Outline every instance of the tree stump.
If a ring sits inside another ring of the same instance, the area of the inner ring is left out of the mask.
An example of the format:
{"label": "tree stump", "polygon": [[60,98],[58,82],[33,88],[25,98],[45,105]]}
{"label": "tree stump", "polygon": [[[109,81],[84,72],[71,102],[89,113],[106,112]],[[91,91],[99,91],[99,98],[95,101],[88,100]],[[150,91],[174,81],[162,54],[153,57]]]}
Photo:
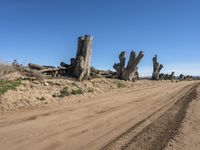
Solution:
{"label": "tree stump", "polygon": [[137,77],[138,79],[138,68],[137,66],[143,57],[145,52],[141,51],[140,52],[136,58],[136,52],[132,51],[131,52],[127,66],[125,68],[125,64],[126,58],[125,51],[122,51],[119,56],[120,63],[119,61],[119,63],[115,63],[113,67],[117,72],[117,77],[120,79],[128,81],[126,80],[134,81]]}
{"label": "tree stump", "polygon": [[175,76],[175,72],[172,72],[170,76],[170,79],[168,80],[174,80]]}
{"label": "tree stump", "polygon": [[182,81],[183,79],[184,81],[186,77],[184,76],[186,75],[180,74],[181,75],[177,78]]}
{"label": "tree stump", "polygon": [[163,67],[163,65],[158,63],[157,59],[157,55],[156,54],[153,58],[153,69],[152,80],[159,80],[159,76],[160,72]]}
{"label": "tree stump", "polygon": [[92,51],[93,37],[89,35],[84,35],[86,36],[79,37],[78,40],[78,47],[76,55],[76,58],[72,58],[71,61],[72,71],[72,75],[80,80],[87,79],[90,77],[90,67]]}

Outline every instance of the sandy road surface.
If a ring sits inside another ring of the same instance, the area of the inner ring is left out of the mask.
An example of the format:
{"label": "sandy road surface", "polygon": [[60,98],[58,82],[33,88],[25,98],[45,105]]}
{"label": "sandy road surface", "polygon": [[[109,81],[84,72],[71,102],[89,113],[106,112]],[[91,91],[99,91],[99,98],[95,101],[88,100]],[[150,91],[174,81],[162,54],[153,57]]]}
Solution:
{"label": "sandy road surface", "polygon": [[[158,134],[162,133],[162,125],[165,126],[178,115],[175,113],[184,113],[183,109],[186,109],[186,105],[181,103],[179,99],[184,99],[187,101],[194,96],[194,92],[198,82],[180,82],[176,83],[164,82],[163,83],[148,85],[149,86],[142,85],[129,89],[124,89],[99,96],[91,99],[87,98],[83,101],[79,101],[78,99],[72,103],[61,105],[56,105],[43,108],[15,113],[2,113],[0,117],[0,149],[5,150],[29,150],[33,149],[52,150],[56,149],[60,150],[73,149],[122,149],[134,149],[136,144],[138,149],[142,149],[149,145],[143,145],[144,141],[148,144],[145,140],[150,138],[149,144],[156,139],[148,136],[148,134],[154,133],[155,128],[159,127]],[[167,123],[162,120],[166,118],[170,118]],[[165,129],[168,130],[174,129],[170,127]],[[180,109],[182,112],[175,112]],[[168,112],[169,109],[172,112]],[[164,114],[170,115],[168,116],[162,114]]]}
{"label": "sandy road surface", "polygon": [[197,93],[197,98],[193,100],[190,104],[185,117],[182,124],[178,134],[172,139],[170,141],[166,147],[166,150],[199,150],[200,148],[200,109],[200,85],[197,89],[198,95]]}

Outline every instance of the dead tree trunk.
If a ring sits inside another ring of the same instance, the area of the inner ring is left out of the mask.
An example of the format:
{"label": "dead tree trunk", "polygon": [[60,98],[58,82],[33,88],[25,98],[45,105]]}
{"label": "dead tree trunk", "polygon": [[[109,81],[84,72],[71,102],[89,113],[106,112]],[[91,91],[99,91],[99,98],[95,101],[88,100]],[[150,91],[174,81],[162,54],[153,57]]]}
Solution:
{"label": "dead tree trunk", "polygon": [[185,77],[183,74],[179,74],[181,75],[177,78],[182,81],[183,79],[184,81]]}
{"label": "dead tree trunk", "polygon": [[144,55],[143,51],[140,51],[140,52],[136,58],[136,53],[133,51],[131,51],[130,57],[128,63],[126,67],[125,66],[126,57],[125,55],[125,51],[124,51],[120,53],[119,57],[120,63],[114,64],[113,68],[117,71],[117,75],[119,79],[126,80],[130,80],[132,81],[136,79],[137,77],[138,79],[138,70],[137,66],[143,57]]}
{"label": "dead tree trunk", "polygon": [[122,74],[125,69],[125,62],[126,56],[125,55],[125,51],[122,51],[119,56],[120,63],[115,64],[117,63],[115,63],[113,67],[117,72],[117,77],[121,79],[122,79]]}
{"label": "dead tree trunk", "polygon": [[153,58],[153,69],[152,80],[159,80],[159,76],[160,72],[163,67],[163,65],[158,63],[157,60],[157,56],[156,54]]}
{"label": "dead tree trunk", "polygon": [[175,72],[172,72],[170,76],[170,80],[173,80],[175,78],[174,74],[175,76]]}
{"label": "dead tree trunk", "polygon": [[90,66],[92,51],[93,37],[89,35],[84,35],[86,36],[80,37],[78,39],[78,47],[76,55],[76,58],[72,58],[71,60],[72,72],[73,76],[79,79],[80,80],[84,79],[88,79],[90,75]]}

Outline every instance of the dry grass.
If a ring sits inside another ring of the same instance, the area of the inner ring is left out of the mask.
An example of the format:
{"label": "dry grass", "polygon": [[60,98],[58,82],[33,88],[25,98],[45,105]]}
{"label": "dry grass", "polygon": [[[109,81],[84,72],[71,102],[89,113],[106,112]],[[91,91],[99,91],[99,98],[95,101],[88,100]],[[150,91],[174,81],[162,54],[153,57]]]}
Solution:
{"label": "dry grass", "polygon": [[0,79],[3,79],[5,75],[7,75],[16,71],[16,68],[12,65],[11,65],[4,63],[0,62]]}
{"label": "dry grass", "polygon": [[32,71],[28,68],[27,68],[20,64],[15,60],[12,64],[8,64],[4,63],[1,61],[0,62],[0,80],[10,80],[17,79],[22,76],[24,76],[28,78],[34,78],[41,79],[44,75],[40,73],[39,73],[36,71]]}

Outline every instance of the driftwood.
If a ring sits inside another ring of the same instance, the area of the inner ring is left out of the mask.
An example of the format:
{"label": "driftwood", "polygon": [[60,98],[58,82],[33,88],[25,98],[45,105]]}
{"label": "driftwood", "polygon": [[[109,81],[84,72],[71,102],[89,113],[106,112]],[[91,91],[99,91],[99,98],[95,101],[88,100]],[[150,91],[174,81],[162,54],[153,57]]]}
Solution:
{"label": "driftwood", "polygon": [[140,51],[140,52],[136,58],[136,53],[133,51],[131,51],[131,52],[127,66],[125,67],[126,56],[125,55],[125,51],[124,51],[120,53],[119,58],[120,62],[119,63],[115,63],[113,67],[117,72],[117,77],[120,79],[125,80],[129,80],[134,81],[137,77],[138,79],[138,70],[137,66],[143,57],[144,55],[143,51]]}
{"label": "driftwood", "polygon": [[157,55],[156,54],[153,58],[153,69],[152,80],[159,80],[159,76],[160,72],[163,67],[163,65],[158,63],[157,59]]}

